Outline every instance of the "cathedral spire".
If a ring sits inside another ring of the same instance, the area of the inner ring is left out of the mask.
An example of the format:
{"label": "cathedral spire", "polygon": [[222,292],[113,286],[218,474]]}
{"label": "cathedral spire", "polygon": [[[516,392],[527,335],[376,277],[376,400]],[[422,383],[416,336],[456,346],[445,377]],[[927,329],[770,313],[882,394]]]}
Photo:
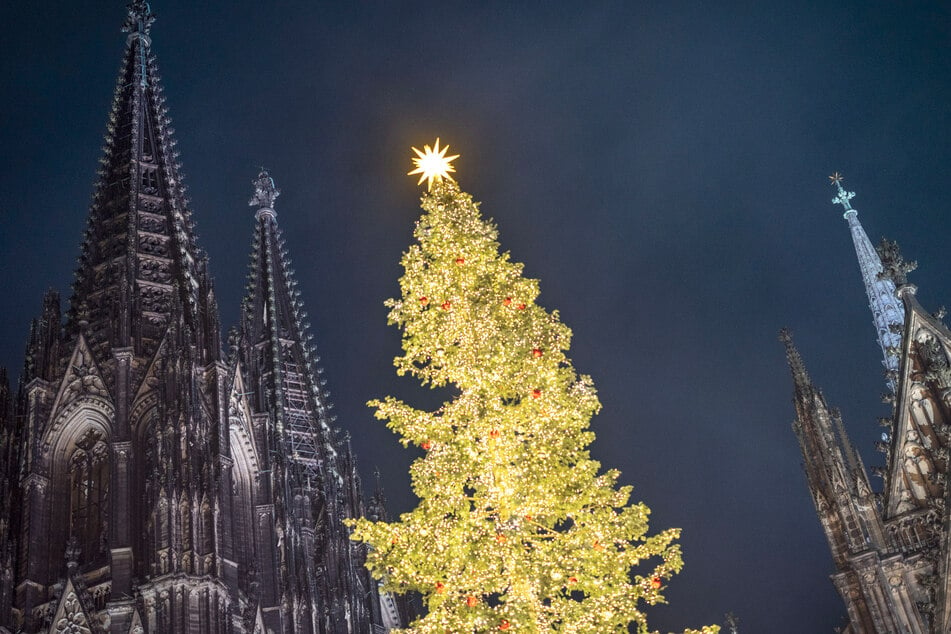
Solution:
{"label": "cathedral spire", "polygon": [[[843,216],[849,225],[877,334],[877,338],[883,355],[883,364],[891,377],[898,371],[899,360],[897,351],[901,342],[901,337],[897,331],[903,326],[905,313],[901,300],[897,297],[895,281],[884,275],[882,261],[857,217],[858,213],[849,203],[856,193],[846,191],[841,184],[844,179],[840,173],[836,172],[829,177],[832,185],[838,192],[831,202],[844,206]],[[890,377],[887,382],[890,389],[894,392],[894,380]]]}
{"label": "cathedral spire", "polygon": [[292,267],[288,257],[274,207],[280,192],[268,171],[263,168],[253,182],[254,191],[248,205],[256,209],[255,216],[256,223],[249,280],[249,293],[245,300],[245,329],[252,346],[261,347],[260,363],[256,370],[262,376],[270,376],[271,393],[264,400],[276,409],[277,432],[287,457],[301,467],[305,484],[318,478],[323,455],[336,453],[331,440],[329,394],[321,388],[324,381],[317,380],[320,369],[315,367],[316,359],[309,344],[311,336]]}
{"label": "cathedral spire", "polygon": [[[862,552],[871,544],[884,545],[884,535],[880,519],[871,500],[871,487],[861,459],[849,441],[838,411],[828,406],[821,392],[812,385],[800,355],[787,329],[780,332],[780,339],[784,344],[795,387],[794,400],[797,416],[793,424],[803,457],[803,466],[814,501],[837,565],[842,566],[851,554]],[[856,526],[859,530],[844,534],[836,526],[843,525]]]}
{"label": "cathedral spire", "polygon": [[113,348],[132,348],[136,356],[152,356],[171,322],[173,305],[180,304],[185,322],[192,330],[196,329],[200,275],[198,264],[203,258],[193,239],[193,225],[177,157],[176,143],[151,46],[150,30],[155,18],[147,2],[134,0],[127,5],[127,15],[122,30],[129,33],[116,86],[95,189],[67,316],[67,336],[74,337],[80,328],[80,307],[87,307],[86,336],[95,351],[106,359]]}
{"label": "cathedral spire", "polygon": [[[277,219],[275,202],[280,193],[269,173],[263,168],[253,182],[254,192],[248,204],[256,210],[248,289],[243,308],[239,357],[255,388],[250,405],[255,414],[264,415],[269,448],[265,460],[270,480],[270,495],[275,501],[275,521],[287,535],[279,559],[287,557],[288,581],[300,594],[314,600],[313,618],[326,613],[333,623],[353,623],[348,632],[369,632],[369,613],[362,599],[370,582],[364,572],[340,563],[358,560],[342,519],[362,513],[359,482],[346,438],[338,439],[332,429],[331,403],[310,345],[309,326]],[[265,600],[271,606],[281,597],[269,597]],[[275,573],[264,570],[264,578]],[[319,576],[323,579],[319,587],[315,584]]]}
{"label": "cathedral spire", "polygon": [[779,338],[784,345],[788,364],[790,368],[797,396],[802,395],[808,390],[812,390],[812,385],[801,356],[792,339],[791,333],[786,327],[780,331]]}

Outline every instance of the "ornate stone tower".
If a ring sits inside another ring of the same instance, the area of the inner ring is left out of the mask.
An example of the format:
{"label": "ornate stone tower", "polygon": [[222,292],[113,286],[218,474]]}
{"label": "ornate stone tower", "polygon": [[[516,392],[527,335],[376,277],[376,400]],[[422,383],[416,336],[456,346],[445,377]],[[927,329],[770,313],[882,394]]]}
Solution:
{"label": "ornate stone tower", "polygon": [[885,454],[885,467],[875,470],[884,480],[882,493],[872,493],[865,467],[848,439],[838,413],[828,407],[821,393],[813,386],[787,332],[782,335],[795,388],[794,396],[797,418],[793,424],[804,458],[804,468],[817,511],[831,549],[837,571],[831,577],[846,605],[850,621],[847,631],[852,634],[941,633],[951,632],[951,585],[948,580],[951,539],[947,479],[951,438],[951,333],[938,316],[927,313],[916,300],[916,287],[908,283],[905,275],[917,265],[903,261],[895,244],[884,240],[875,251],[849,202],[855,195],[842,189],[840,174],[831,177],[838,194],[832,201],[844,206],[883,355],[888,391],[884,400],[893,405],[892,416],[880,419],[884,430],[877,446]]}
{"label": "ornate stone tower", "polygon": [[11,403],[5,375],[0,376],[0,631],[39,632],[329,634],[384,632],[401,621],[395,602],[380,595],[362,565],[365,552],[349,541],[343,519],[363,513],[360,487],[348,441],[331,430],[330,405],[311,348],[298,293],[282,247],[273,204],[278,193],[267,173],[258,176],[252,205],[257,209],[250,292],[228,356],[222,355],[218,312],[206,255],[198,248],[149,34],[153,16],[144,0],[132,1],[124,27],[128,35],[82,250],[64,324],[58,293],[47,293],[40,316],[33,322],[15,405]]}
{"label": "ornate stone tower", "polygon": [[363,565],[365,553],[352,543],[342,519],[363,514],[363,504],[348,437],[333,433],[326,383],[309,340],[307,319],[277,220],[275,202],[280,193],[267,171],[262,171],[254,182],[254,193],[249,204],[256,209],[248,288],[239,332],[233,333],[232,442],[239,505],[232,510],[236,521],[249,526],[257,543],[243,543],[235,549],[238,562],[247,561],[258,573],[257,590],[265,619],[295,609],[294,622],[313,622],[313,626],[300,632],[372,632],[374,624],[381,631],[400,624],[399,609],[389,596],[381,597]]}

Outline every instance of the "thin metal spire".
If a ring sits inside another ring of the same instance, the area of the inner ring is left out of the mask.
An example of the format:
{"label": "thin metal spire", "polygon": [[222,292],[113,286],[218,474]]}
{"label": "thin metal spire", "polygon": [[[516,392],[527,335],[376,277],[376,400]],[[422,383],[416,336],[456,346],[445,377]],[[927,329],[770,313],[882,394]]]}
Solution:
{"label": "thin metal spire", "polygon": [[[843,176],[836,171],[830,178],[831,183],[837,190],[837,195],[831,200],[835,204],[841,204],[845,210],[843,216],[849,225],[877,334],[877,338],[883,355],[883,364],[890,375],[898,372],[899,360],[897,352],[902,341],[899,332],[904,323],[904,307],[897,295],[895,283],[887,277],[882,277],[883,265],[878,253],[871,243],[857,216],[858,212],[851,206],[850,201],[856,193],[846,191],[842,186]],[[886,381],[890,390],[894,391],[894,381],[890,378]]]}

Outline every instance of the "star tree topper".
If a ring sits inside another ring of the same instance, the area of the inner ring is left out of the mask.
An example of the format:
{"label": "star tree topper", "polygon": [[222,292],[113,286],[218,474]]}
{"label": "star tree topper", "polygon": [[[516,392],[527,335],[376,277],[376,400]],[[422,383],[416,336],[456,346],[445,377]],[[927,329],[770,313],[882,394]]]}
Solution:
{"label": "star tree topper", "polygon": [[460,155],[446,156],[448,145],[443,146],[440,150],[438,137],[433,147],[425,144],[423,152],[414,146],[412,150],[418,155],[412,159],[416,168],[406,175],[413,175],[420,174],[418,185],[428,180],[428,190],[432,189],[433,181],[445,179],[454,180],[450,175],[456,169],[450,164]]}

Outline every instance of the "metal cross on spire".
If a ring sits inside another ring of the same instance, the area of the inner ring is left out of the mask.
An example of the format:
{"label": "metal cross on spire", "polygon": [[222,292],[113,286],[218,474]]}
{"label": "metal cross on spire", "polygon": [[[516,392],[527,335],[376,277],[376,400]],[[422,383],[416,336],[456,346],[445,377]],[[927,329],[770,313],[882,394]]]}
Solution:
{"label": "metal cross on spire", "polygon": [[851,208],[850,200],[855,196],[855,192],[848,192],[842,187],[841,182],[845,179],[839,172],[835,172],[829,178],[831,182],[838,190],[838,195],[831,200],[835,204],[841,204],[845,210],[845,214],[847,214],[851,211],[855,211]]}
{"label": "metal cross on spire", "polygon": [[155,16],[152,12],[149,3],[144,0],[132,0],[127,6],[127,17],[122,29],[123,32],[148,36],[151,25],[155,20]]}

